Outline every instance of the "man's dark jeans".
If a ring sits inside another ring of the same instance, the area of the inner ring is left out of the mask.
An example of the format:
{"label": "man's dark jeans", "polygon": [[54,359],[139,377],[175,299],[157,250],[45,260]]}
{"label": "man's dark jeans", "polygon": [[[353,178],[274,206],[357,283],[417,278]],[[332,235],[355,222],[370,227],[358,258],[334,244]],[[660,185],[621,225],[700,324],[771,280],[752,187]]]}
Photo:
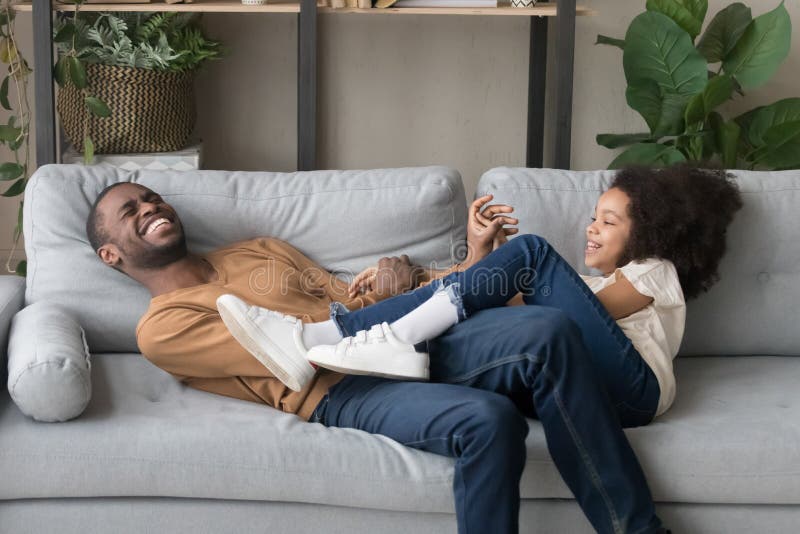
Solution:
{"label": "man's dark jeans", "polygon": [[[526,415],[540,419],[554,463],[597,532],[630,533],[653,533],[660,525],[644,475],[621,427],[648,424],[655,413],[660,393],[656,379],[623,332],[579,276],[542,237],[529,235],[515,238],[462,273],[453,273],[430,285],[350,313],[342,306],[332,306],[332,316],[345,337],[383,321],[392,322],[415,308],[442,286],[449,292],[463,320],[426,345],[431,358],[431,383],[401,382],[371,377],[349,376],[330,390],[311,418],[329,426],[356,428],[387,436],[407,446],[455,457],[454,496],[460,533],[518,532],[519,483],[525,459]],[[503,306],[516,292],[522,292],[526,306]]]}

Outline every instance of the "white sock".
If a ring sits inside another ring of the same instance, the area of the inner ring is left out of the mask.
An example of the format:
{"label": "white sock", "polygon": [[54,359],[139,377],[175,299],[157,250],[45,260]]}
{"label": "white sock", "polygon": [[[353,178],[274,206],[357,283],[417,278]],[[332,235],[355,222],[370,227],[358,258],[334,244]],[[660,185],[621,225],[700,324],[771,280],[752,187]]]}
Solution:
{"label": "white sock", "polygon": [[449,295],[444,290],[438,290],[429,299],[413,310],[390,324],[393,333],[401,342],[413,345],[437,337],[458,322],[458,310],[456,305],[450,301]]}
{"label": "white sock", "polygon": [[302,340],[307,349],[317,345],[334,345],[343,339],[336,326],[332,320],[320,322],[303,324]]}

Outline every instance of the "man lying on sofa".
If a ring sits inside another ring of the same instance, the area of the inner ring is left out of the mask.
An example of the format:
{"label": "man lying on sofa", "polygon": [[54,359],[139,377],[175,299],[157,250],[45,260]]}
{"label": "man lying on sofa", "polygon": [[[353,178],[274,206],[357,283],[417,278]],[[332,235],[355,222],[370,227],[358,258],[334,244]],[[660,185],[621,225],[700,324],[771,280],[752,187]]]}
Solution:
{"label": "man lying on sofa", "polygon": [[[151,305],[137,326],[137,340],[143,356],[190,387],[267,405],[328,426],[351,427],[386,436],[408,446],[455,458],[454,497],[459,532],[518,532],[519,486],[526,455],[527,415],[541,419],[554,461],[594,528],[601,532],[665,532],[655,512],[647,483],[604,390],[589,364],[574,355],[583,353],[579,332],[557,309],[543,306],[513,306],[480,311],[481,321],[461,321],[439,337],[429,357],[500,362],[512,354],[548,354],[546,372],[530,372],[532,394],[525,402],[479,388],[430,381],[399,381],[371,376],[344,375],[319,368],[307,386],[293,392],[232,337],[217,311],[217,297],[231,293],[251,303],[296,317],[304,323],[303,340],[308,345],[337,342],[340,333],[313,326],[326,322],[336,300],[353,311],[447,272],[422,273],[404,258],[384,259],[369,292],[350,297],[349,286],[281,240],[266,237],[235,243],[202,256],[188,252],[179,215],[158,194],[141,185],[123,181],[105,188],[97,198],[87,220],[87,238],[102,261],[146,286],[152,296]],[[470,264],[492,247],[492,242],[505,236],[503,224],[516,222],[498,213],[497,220],[480,230],[469,226]],[[335,386],[336,397],[328,395]]]}

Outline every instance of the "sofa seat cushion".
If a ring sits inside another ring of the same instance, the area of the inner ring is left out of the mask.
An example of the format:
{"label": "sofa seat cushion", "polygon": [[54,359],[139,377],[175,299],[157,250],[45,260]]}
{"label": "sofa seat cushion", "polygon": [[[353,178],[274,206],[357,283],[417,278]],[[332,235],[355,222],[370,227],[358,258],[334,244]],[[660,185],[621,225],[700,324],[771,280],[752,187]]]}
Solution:
{"label": "sofa seat cushion", "polygon": [[[154,496],[303,502],[401,511],[452,512],[452,459],[406,448],[388,439],[352,429],[329,429],[261,405],[187,388],[137,354],[97,354],[93,356],[93,397],[82,417],[56,425],[35,422],[21,414],[5,395],[0,398],[0,470],[6,482],[0,485],[0,499],[114,496]],[[626,430],[647,474],[657,502],[800,504],[800,389],[795,386],[800,372],[800,358],[766,357],[678,358],[678,396],[671,410],[647,427]],[[550,459],[540,424],[531,420],[527,464],[521,487],[523,498],[567,498],[571,496]]]}

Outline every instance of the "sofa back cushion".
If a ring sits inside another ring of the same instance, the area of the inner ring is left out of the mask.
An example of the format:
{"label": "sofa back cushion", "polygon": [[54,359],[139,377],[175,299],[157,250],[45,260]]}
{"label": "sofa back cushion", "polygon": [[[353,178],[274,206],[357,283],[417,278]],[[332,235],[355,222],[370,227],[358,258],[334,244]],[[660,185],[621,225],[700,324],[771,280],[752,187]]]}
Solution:
{"label": "sofa back cushion", "polygon": [[51,301],[72,312],[85,331],[91,352],[136,352],[135,325],[149,304],[150,293],[137,282],[103,264],[91,249],[85,234],[85,223],[92,203],[103,188],[118,181],[132,181],[153,189],[175,208],[184,224],[189,250],[200,254],[236,241],[261,236],[273,236],[289,242],[325,268],[347,276],[375,263],[381,256],[407,253],[413,263],[449,267],[454,253],[462,252],[465,235],[466,201],[459,172],[443,166],[368,170],[332,170],[286,173],[268,172],[202,171],[179,172],[143,170],[130,172],[104,164],[90,166],[76,165],[46,165],[37,170],[25,188],[24,230],[28,267],[26,302]]}
{"label": "sofa back cushion", "polygon": [[[800,355],[800,329],[797,325],[800,314],[800,243],[797,230],[798,214],[800,210],[800,171],[761,172],[747,171],[731,171],[742,193],[744,207],[736,215],[727,235],[727,252],[720,264],[720,281],[706,293],[687,303],[687,323],[679,355]],[[585,229],[588,225],[597,199],[613,179],[614,171],[571,171],[499,167],[483,173],[476,195],[493,194],[495,203],[506,203],[515,207],[515,216],[520,219],[520,234],[535,233],[547,238],[568,262],[582,274],[594,274],[584,264]],[[714,198],[708,198],[708,209],[714,209]]]}

